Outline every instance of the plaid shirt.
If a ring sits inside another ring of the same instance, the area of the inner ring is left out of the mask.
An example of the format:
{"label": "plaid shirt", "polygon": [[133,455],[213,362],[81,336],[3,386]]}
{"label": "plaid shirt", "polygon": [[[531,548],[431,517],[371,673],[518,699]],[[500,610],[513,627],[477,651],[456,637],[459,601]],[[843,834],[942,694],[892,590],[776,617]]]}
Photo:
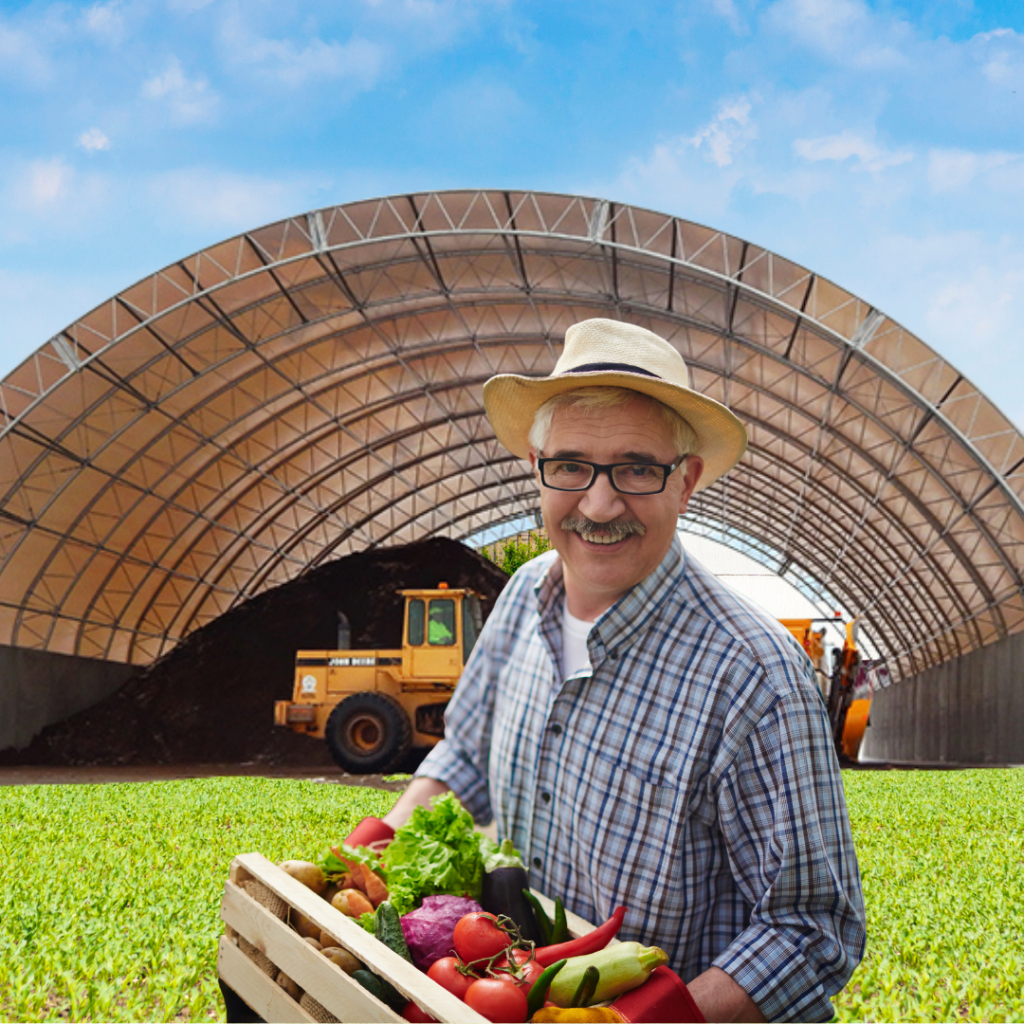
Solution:
{"label": "plaid shirt", "polygon": [[660,566],[598,619],[587,640],[592,669],[563,680],[560,669],[561,619],[565,593],[560,563],[553,552],[529,562],[510,581],[485,625],[446,713],[446,738],[427,757],[417,773],[447,782],[481,824],[495,817],[500,836],[511,838],[524,857],[535,889],[563,897],[567,908],[596,924],[621,903],[629,908],[620,937],[663,947],[677,973],[689,981],[714,964],[726,972],[750,995],[768,1019],[830,1020],[834,1012],[828,997],[843,988],[865,951],[865,920],[862,894],[841,779],[825,710],[807,657],[782,625],[723,585],[675,542]]}

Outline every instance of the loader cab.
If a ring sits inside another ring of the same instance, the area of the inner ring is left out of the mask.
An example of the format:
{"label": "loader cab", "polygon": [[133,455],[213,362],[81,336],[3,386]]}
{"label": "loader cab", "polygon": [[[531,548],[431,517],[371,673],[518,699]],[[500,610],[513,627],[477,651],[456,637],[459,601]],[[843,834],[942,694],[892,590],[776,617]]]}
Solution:
{"label": "loader cab", "polygon": [[482,623],[479,596],[468,590],[452,590],[442,583],[434,590],[401,591],[406,600],[403,642],[403,675],[415,678],[457,676],[471,653]]}

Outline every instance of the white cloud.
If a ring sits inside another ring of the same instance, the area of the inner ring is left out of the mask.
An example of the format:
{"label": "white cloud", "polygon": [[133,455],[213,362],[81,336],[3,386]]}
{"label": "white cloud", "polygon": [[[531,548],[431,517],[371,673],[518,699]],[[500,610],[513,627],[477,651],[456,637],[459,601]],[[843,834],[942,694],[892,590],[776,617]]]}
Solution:
{"label": "white cloud", "polygon": [[914,158],[910,150],[888,151],[862,135],[848,129],[838,134],[810,139],[795,139],[792,146],[797,155],[808,161],[834,161],[841,162],[852,158],[858,167],[873,173],[908,162]]}
{"label": "white cloud", "polygon": [[275,39],[255,36],[250,33],[236,10],[225,22],[223,29],[224,40],[233,59],[239,63],[255,66],[289,86],[299,86],[311,80],[338,79],[345,80],[358,91],[372,88],[383,70],[385,54],[383,47],[364,38],[354,35],[344,44],[334,40],[327,42],[316,36],[300,44],[290,39]]}
{"label": "white cloud", "polygon": [[124,33],[124,21],[119,0],[113,0],[107,3],[97,3],[87,8],[83,15],[83,21],[88,31],[95,35],[115,44],[122,40]]}
{"label": "white cloud", "polygon": [[981,33],[969,40],[968,48],[978,54],[982,73],[987,82],[999,89],[1012,91],[1024,87],[1024,35],[1020,35],[1009,29],[999,29],[991,32]]}
{"label": "white cloud", "polygon": [[359,89],[369,89],[374,85],[382,69],[384,53],[381,47],[363,38],[355,37],[343,44],[336,41],[326,42],[316,37],[301,48],[290,40],[259,39],[252,42],[251,54],[256,63],[261,63],[287,85],[298,86],[311,79],[344,78]]}
{"label": "white cloud", "polygon": [[0,77],[7,77],[13,79],[19,84],[26,82],[36,85],[49,81],[51,70],[49,60],[40,49],[37,41],[32,34],[0,24]]}
{"label": "white cloud", "polygon": [[740,15],[734,0],[705,0],[714,13],[726,20],[731,30],[737,35],[746,35],[750,32],[747,24]]}
{"label": "white cloud", "polygon": [[205,168],[189,168],[158,175],[148,184],[150,203],[176,226],[192,224],[217,233],[245,230],[295,213],[305,207],[308,188],[303,184]]}
{"label": "white cloud", "polygon": [[108,150],[110,147],[110,139],[99,129],[94,127],[82,133],[78,139],[78,145],[88,151],[93,152],[103,150]]}
{"label": "white cloud", "polygon": [[776,0],[768,10],[765,19],[772,28],[792,38],[807,48],[843,65],[875,70],[905,65],[907,60],[904,50],[913,37],[908,25],[893,18],[876,14],[863,0]]}
{"label": "white cloud", "polygon": [[748,125],[751,103],[745,96],[721,103],[718,112],[709,124],[687,141],[697,149],[705,148],[710,159],[719,167],[725,167],[732,163],[734,146],[739,142],[742,136],[751,134],[740,130]]}
{"label": "white cloud", "polygon": [[74,174],[74,170],[59,157],[46,161],[34,161],[28,167],[27,194],[31,203],[37,206],[46,206],[64,198],[67,194]]}
{"label": "white cloud", "polygon": [[[982,176],[994,177],[988,173],[998,168],[1015,165],[1018,171],[1022,170],[1022,157],[1018,154],[1003,152],[976,153],[964,150],[932,149],[928,156],[928,180],[933,192],[941,192],[964,188]],[[1004,182],[1007,176],[1002,175]]]}
{"label": "white cloud", "polygon": [[186,124],[211,120],[215,113],[220,99],[209,87],[208,82],[202,77],[190,79],[183,72],[180,61],[176,56],[172,56],[165,71],[147,80],[142,86],[142,95],[147,98],[165,103],[175,121]]}

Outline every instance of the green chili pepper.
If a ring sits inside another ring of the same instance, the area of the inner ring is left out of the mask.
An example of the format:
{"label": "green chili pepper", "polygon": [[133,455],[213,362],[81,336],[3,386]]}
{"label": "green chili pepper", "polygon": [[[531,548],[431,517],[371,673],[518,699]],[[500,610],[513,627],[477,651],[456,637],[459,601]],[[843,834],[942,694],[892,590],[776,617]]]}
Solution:
{"label": "green chili pepper", "polygon": [[571,1002],[571,1007],[587,1007],[593,1000],[595,992],[600,979],[600,970],[595,966],[588,966],[585,971]]}
{"label": "green chili pepper", "polygon": [[558,944],[567,941],[569,937],[565,908],[560,897],[556,897],[555,902],[555,914],[552,926],[552,935],[549,944]]}
{"label": "green chili pepper", "polygon": [[568,960],[563,959],[546,968],[531,988],[528,996],[527,1021],[543,1007],[551,984],[555,976]]}
{"label": "green chili pepper", "polygon": [[541,945],[546,946],[552,944],[552,923],[543,906],[531,890],[524,888],[522,892],[533,908],[541,934],[542,941]]}

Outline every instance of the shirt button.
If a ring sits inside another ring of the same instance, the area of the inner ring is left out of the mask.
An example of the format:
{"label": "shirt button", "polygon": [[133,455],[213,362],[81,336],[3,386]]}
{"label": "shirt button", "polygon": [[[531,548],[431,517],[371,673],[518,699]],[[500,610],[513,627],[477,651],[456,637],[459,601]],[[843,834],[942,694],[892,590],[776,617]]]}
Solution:
{"label": "shirt button", "polygon": [[556,736],[560,736],[563,730],[561,725],[557,723],[551,726],[551,732]]}
{"label": "shirt button", "polygon": [[541,869],[542,862],[540,857],[534,857],[532,861],[533,867],[537,869]]}
{"label": "shirt button", "polygon": [[545,791],[541,793],[542,801],[546,804],[550,802],[551,798],[551,794]]}
{"label": "shirt button", "polygon": [[618,660],[618,653],[617,649],[612,649],[609,653],[609,658],[613,661]]}

